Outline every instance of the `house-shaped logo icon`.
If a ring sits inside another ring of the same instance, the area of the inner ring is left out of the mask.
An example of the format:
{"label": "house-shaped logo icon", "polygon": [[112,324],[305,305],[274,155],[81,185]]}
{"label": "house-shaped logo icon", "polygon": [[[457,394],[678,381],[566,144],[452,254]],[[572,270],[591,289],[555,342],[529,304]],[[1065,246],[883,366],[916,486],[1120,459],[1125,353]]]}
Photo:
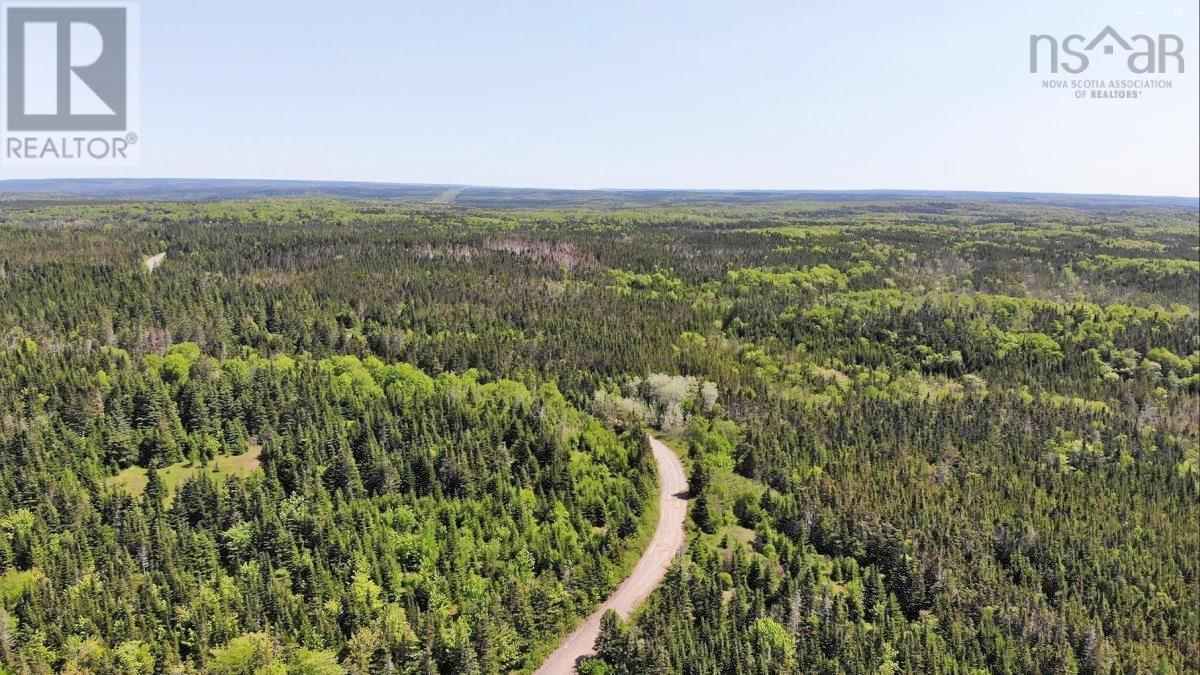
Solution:
{"label": "house-shaped logo icon", "polygon": [[[1085,46],[1085,50],[1092,51],[1103,42],[1106,38],[1110,38],[1122,47],[1126,52],[1133,48],[1131,44],[1127,41],[1110,25],[1104,28],[1100,33]],[[1110,55],[1114,53],[1114,44],[1103,44],[1103,50],[1105,54]]]}

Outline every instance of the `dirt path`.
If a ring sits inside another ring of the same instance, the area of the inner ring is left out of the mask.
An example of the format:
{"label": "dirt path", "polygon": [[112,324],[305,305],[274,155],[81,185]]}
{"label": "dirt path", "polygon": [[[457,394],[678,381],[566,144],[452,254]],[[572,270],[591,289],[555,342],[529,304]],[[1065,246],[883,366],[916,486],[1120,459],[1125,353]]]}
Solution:
{"label": "dirt path", "polygon": [[149,257],[143,262],[148,271],[153,271],[156,267],[162,263],[166,256],[166,252],[163,252]]}
{"label": "dirt path", "polygon": [[649,438],[658,469],[661,490],[659,500],[659,518],[656,530],[648,546],[632,572],[612,595],[554,651],[534,675],[565,675],[575,672],[575,665],[580,658],[592,654],[594,643],[599,631],[600,619],[607,610],[612,609],[625,618],[652,593],[664,577],[671,562],[684,543],[685,531],[687,481],[683,465],[678,458],[665,444],[651,436]]}

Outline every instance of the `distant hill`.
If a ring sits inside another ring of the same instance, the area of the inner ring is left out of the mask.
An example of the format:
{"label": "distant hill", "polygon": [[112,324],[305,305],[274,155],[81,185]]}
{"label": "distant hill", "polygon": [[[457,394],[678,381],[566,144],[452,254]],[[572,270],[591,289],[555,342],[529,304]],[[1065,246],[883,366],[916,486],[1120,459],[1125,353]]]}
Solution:
{"label": "distant hill", "polygon": [[170,200],[197,200],[230,199],[267,196],[294,196],[315,195],[419,201],[435,201],[448,190],[459,186],[326,181],[209,179],[62,179],[8,180],[0,181],[0,195],[61,197],[70,198]]}
{"label": "distant hill", "polygon": [[795,201],[845,201],[946,200],[1071,207],[1089,209],[1162,208],[1200,210],[1200,201],[1194,198],[1041,193],[913,190],[581,190],[488,187],[444,184],[416,184],[328,181],[209,179],[41,179],[0,181],[0,199],[39,198],[107,200],[206,200],[272,196],[296,196],[313,195],[436,203],[450,203],[481,207],[521,207],[588,206],[603,207],[658,206],[688,204],[765,204]]}

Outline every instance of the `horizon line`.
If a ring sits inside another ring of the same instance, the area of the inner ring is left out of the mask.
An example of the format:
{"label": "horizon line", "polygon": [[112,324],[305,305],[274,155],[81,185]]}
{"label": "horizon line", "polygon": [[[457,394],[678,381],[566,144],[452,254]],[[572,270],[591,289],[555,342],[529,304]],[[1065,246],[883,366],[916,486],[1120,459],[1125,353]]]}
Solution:
{"label": "horizon line", "polygon": [[7,185],[17,183],[51,183],[60,182],[97,183],[175,181],[253,183],[333,184],[408,187],[430,187],[571,192],[616,192],[763,193],[817,193],[842,194],[865,193],[919,193],[1065,196],[1099,198],[1114,197],[1200,201],[1200,193],[1194,195],[1105,192],[1069,192],[1048,190],[904,187],[789,188],[769,187],[555,187],[532,185],[503,185],[475,183],[363,179],[265,178],[236,178],[175,176],[127,177],[70,177],[0,178],[0,194],[20,194],[3,188]]}

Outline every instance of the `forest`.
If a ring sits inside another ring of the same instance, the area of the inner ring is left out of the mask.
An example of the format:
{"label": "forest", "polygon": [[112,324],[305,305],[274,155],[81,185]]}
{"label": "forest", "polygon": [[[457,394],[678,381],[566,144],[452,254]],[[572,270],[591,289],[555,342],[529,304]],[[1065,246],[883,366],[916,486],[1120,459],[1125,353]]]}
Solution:
{"label": "forest", "polygon": [[466,206],[345,197],[302,196],[199,201],[0,200],[0,674],[527,673],[631,571],[656,521],[657,475],[644,434],[648,429],[675,447],[690,471],[688,541],[662,586],[629,621],[609,613],[581,674],[1200,673],[1200,222],[1195,209],[1172,206],[1053,206],[941,198],[610,206]]}

